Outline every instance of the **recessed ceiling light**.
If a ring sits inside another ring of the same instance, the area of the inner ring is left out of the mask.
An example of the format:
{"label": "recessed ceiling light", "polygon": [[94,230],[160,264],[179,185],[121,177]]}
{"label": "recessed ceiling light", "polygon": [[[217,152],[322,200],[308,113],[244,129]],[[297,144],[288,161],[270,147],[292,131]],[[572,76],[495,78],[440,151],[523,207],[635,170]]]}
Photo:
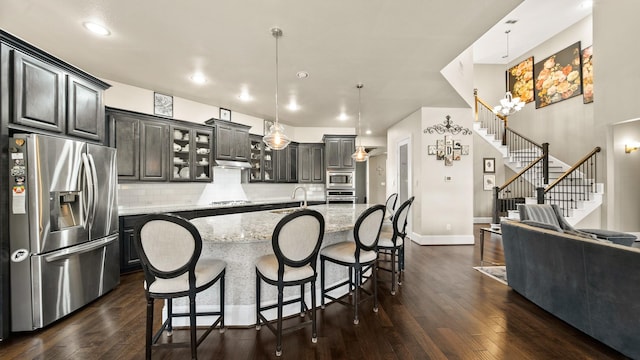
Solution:
{"label": "recessed ceiling light", "polygon": [[370,130],[366,130],[365,134],[366,133],[368,135],[369,135],[373,132]]}
{"label": "recessed ceiling light", "polygon": [[304,71],[298,71],[296,74],[296,76],[300,79],[305,79],[309,77],[310,76],[308,72]]}
{"label": "recessed ceiling light", "polygon": [[253,97],[251,96],[247,90],[243,90],[239,96],[238,94],[238,98],[242,101],[247,102],[253,100]]}
{"label": "recessed ceiling light", "polygon": [[105,27],[96,23],[92,22],[85,22],[84,21],[83,26],[90,31],[98,35],[105,36],[107,36],[111,34],[109,30]]}
{"label": "recessed ceiling light", "polygon": [[581,7],[584,8],[591,8],[593,5],[593,1],[591,0],[586,0],[581,3]]}
{"label": "recessed ceiling light", "polygon": [[198,84],[204,84],[207,80],[203,73],[194,73],[190,78],[192,81]]}
{"label": "recessed ceiling light", "polygon": [[343,112],[338,116],[338,120],[344,121],[348,120],[349,117],[346,115],[347,114]]}
{"label": "recessed ceiling light", "polygon": [[296,99],[291,99],[287,107],[290,111],[296,111],[300,109],[300,107],[295,100]]}

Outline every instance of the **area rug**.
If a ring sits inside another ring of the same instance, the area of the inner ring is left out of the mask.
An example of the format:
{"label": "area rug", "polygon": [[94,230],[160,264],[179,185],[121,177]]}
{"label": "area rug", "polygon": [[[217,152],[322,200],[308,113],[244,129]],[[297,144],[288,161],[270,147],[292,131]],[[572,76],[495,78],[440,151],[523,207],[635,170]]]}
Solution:
{"label": "area rug", "polygon": [[476,270],[487,276],[496,280],[508,286],[507,279],[506,266],[480,266],[478,267],[472,267]]}

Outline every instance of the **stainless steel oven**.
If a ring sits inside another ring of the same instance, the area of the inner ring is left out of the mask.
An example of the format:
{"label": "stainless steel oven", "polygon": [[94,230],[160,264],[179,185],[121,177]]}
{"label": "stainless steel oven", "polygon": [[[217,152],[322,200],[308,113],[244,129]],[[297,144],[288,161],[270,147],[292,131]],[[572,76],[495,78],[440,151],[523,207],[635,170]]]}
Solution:
{"label": "stainless steel oven", "polygon": [[328,170],[326,178],[326,189],[355,189],[355,171],[347,170],[335,171],[337,170]]}
{"label": "stainless steel oven", "polygon": [[357,198],[355,194],[355,189],[343,189],[339,190],[327,190],[326,195],[326,203],[356,203]]}

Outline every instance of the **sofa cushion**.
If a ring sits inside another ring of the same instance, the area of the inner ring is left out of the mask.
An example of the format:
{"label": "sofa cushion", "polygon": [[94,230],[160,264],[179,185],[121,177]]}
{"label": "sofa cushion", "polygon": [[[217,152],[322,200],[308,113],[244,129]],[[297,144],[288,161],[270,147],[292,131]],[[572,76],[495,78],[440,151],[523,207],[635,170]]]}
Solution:
{"label": "sofa cushion", "polygon": [[560,232],[564,231],[558,226],[544,222],[540,222],[532,220],[522,220],[521,222],[528,225],[532,226]]}
{"label": "sofa cushion", "polygon": [[532,206],[519,206],[520,218],[522,221],[527,220],[533,221],[539,223],[543,223],[548,224],[553,227],[552,229],[558,231],[562,231],[561,227],[554,209],[551,205],[540,204]]}
{"label": "sofa cushion", "polygon": [[610,241],[617,244],[629,246],[633,245],[633,243],[637,238],[636,236],[631,234],[620,232],[608,230],[600,229],[579,229],[583,232],[589,233],[595,235],[598,239],[602,239]]}

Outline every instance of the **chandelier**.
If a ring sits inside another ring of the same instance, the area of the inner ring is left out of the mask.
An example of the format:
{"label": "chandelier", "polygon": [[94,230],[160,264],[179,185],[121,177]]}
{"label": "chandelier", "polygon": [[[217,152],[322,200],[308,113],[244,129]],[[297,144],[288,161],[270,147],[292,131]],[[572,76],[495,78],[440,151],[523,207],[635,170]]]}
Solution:
{"label": "chandelier", "polygon": [[278,39],[282,36],[283,32],[280,28],[275,27],[270,30],[276,41],[275,61],[276,67],[276,72],[275,70],[276,78],[275,101],[275,121],[269,128],[262,141],[271,149],[276,150],[280,150],[286,148],[292,140],[284,133],[284,127],[279,123],[278,112],[278,87],[279,83],[278,64]]}
{"label": "chandelier", "polygon": [[367,160],[369,156],[364,147],[361,143],[361,90],[364,85],[360,83],[356,85],[358,92],[358,138],[359,146],[356,147],[356,151],[350,156],[356,161],[359,162],[363,162]]}
{"label": "chandelier", "polygon": [[[494,107],[493,112],[504,116],[508,116],[513,114],[519,111],[523,108],[526,103],[521,101],[519,97],[514,97],[510,91],[507,91],[504,98],[500,100],[500,104]],[[506,55],[503,56],[503,58],[509,58],[509,36],[510,30],[505,30],[506,38]]]}

